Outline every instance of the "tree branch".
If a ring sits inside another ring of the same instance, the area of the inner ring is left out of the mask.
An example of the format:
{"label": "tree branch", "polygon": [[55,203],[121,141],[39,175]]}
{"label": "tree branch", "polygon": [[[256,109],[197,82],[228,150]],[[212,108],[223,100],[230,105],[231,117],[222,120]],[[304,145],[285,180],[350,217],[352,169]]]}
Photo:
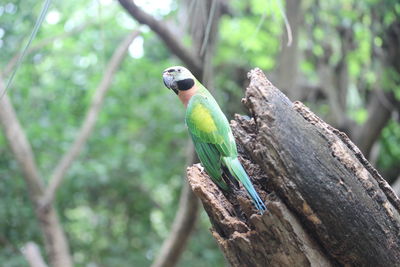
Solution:
{"label": "tree branch", "polygon": [[[176,265],[184,249],[197,220],[197,215],[199,207],[198,199],[197,198],[189,187],[188,183],[184,181],[179,203],[179,207],[174,219],[169,235],[164,241],[161,247],[160,252],[151,266],[154,267],[168,267]],[[187,161],[185,165],[189,166],[195,163],[197,160],[193,145],[190,140],[188,140],[187,153]]]}
{"label": "tree branch", "polygon": [[[368,158],[368,156],[373,145],[379,137],[382,130],[390,118],[392,111],[397,107],[399,107],[399,102],[394,95],[394,89],[391,87],[386,85],[387,88],[381,88],[384,90],[377,90],[372,94],[370,102],[368,106],[368,113],[369,115],[367,121],[355,131],[355,139],[361,150]],[[400,74],[400,64],[398,59],[400,56],[400,22],[395,21],[385,29],[382,37],[383,41],[383,46],[382,46],[384,54],[381,59],[383,66],[387,70],[392,68],[399,76]],[[385,84],[384,80],[381,84],[385,86]]]}
{"label": "tree branch", "polygon": [[155,261],[152,265],[152,267],[164,267],[175,266],[179,259],[186,245],[188,239],[192,231],[197,220],[198,200],[189,187],[189,186],[185,180],[183,187],[180,199],[179,205],[179,209],[174,220],[170,233],[168,237],[163,243],[163,245]]}
{"label": "tree branch", "polygon": [[[6,93],[0,100],[0,123],[2,124],[7,140],[16,159],[21,167],[29,189],[33,201],[37,202],[44,191],[44,184],[39,173],[33,152],[30,144],[24,132],[9,98]],[[0,76],[0,92],[4,90],[4,83]]]}
{"label": "tree branch", "polygon": [[39,249],[38,245],[34,242],[29,242],[25,244],[26,245],[22,248],[22,252],[28,262],[30,267],[47,267],[46,263],[44,261]]}
{"label": "tree branch", "polygon": [[202,77],[202,63],[200,59],[194,55],[191,51],[186,48],[180,40],[176,38],[172,32],[161,22],[157,20],[150,15],[141,10],[132,0],[118,0],[122,7],[134,18],[140,23],[148,26],[163,40],[166,45],[176,56],[182,60],[185,65],[198,77]]}
{"label": "tree branch", "polygon": [[[29,196],[33,204],[40,228],[43,234],[47,252],[51,265],[57,267],[68,267],[72,266],[72,260],[69,251],[68,244],[57,214],[52,204],[46,210],[41,210],[39,203],[44,190],[44,184],[37,167],[32,149],[23,129],[20,124],[7,93],[0,99],[0,122],[4,130],[6,138],[15,157],[23,172],[23,176],[28,187]],[[4,84],[0,75],[0,91],[4,90]]]}
{"label": "tree branch", "polygon": [[97,120],[98,115],[103,104],[104,98],[110,87],[116,71],[125,57],[125,55],[132,41],[139,35],[140,31],[133,31],[123,40],[115,51],[104,72],[103,77],[93,96],[91,104],[84,120],[77,136],[69,150],[64,155],[55,168],[53,172],[41,203],[44,208],[51,203],[55,195],[57,189],[60,185],[67,171],[75,159],[79,154],[93,129]]}
{"label": "tree branch", "polygon": [[392,185],[393,190],[399,198],[400,194],[400,174],[396,179]]}
{"label": "tree branch", "polygon": [[299,29],[301,29],[304,21],[303,17],[302,4],[302,0],[286,0],[286,12],[293,34],[292,44],[289,46],[286,45],[286,41],[287,37],[286,31],[283,31],[281,39],[281,49],[277,65],[278,65],[277,71],[276,73],[277,79],[276,83],[283,91],[288,93],[289,98],[297,100],[301,98],[304,91],[297,87],[295,87],[297,79],[298,69],[298,62],[299,54],[298,43]]}
{"label": "tree branch", "polygon": [[[393,93],[391,92],[382,92],[382,90],[375,90],[372,94],[371,99],[368,105],[368,117],[366,122],[355,129],[353,136],[353,138],[364,155],[368,158],[370,154],[372,147],[376,141],[379,137],[381,132],[386,125],[390,118],[394,107],[398,104]],[[387,106],[385,102],[389,103]]]}

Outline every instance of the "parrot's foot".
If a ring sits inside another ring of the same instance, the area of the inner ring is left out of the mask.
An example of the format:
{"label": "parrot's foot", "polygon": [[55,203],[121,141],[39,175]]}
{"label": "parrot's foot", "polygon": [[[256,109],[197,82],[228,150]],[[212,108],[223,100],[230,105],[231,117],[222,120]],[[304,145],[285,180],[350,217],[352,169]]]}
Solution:
{"label": "parrot's foot", "polygon": [[205,172],[204,171],[204,167],[199,163],[194,165],[199,168],[201,173]]}

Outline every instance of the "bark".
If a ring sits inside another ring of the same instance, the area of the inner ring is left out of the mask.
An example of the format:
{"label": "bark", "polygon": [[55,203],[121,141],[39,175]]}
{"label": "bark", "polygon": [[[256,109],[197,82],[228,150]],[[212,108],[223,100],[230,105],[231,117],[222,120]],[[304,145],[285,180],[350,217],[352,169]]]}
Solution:
{"label": "bark", "polygon": [[249,199],[242,188],[223,194],[209,179],[207,175],[196,167],[191,167],[188,171],[189,182],[196,195],[200,198],[213,226],[211,230],[227,260],[232,266],[335,266],[339,265],[356,266],[397,266],[400,259],[400,201],[387,183],[368,162],[357,147],[342,133],[324,122],[298,101],[293,103],[269,82],[258,68],[249,73],[250,82],[244,103],[254,118],[238,116],[231,124],[242,155],[241,159],[262,199],[266,200],[268,211],[261,215],[257,214]]}

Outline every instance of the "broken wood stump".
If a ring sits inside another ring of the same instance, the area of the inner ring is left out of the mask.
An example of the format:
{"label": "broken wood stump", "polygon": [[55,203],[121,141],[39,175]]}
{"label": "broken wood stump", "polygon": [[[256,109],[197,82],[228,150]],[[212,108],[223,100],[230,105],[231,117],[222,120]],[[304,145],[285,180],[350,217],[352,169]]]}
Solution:
{"label": "broken wood stump", "polygon": [[212,224],[212,233],[228,262],[233,266],[400,266],[400,201],[387,183],[368,162],[356,146],[350,141],[346,135],[325,123],[300,102],[293,103],[282,93],[269,82],[260,69],[254,69],[249,74],[250,84],[246,92],[244,103],[252,115],[252,118],[237,115],[231,126],[241,153],[240,159],[261,197],[267,205],[267,211],[262,215],[257,214],[243,187],[224,194],[197,165],[188,168],[188,180],[193,191],[200,198]]}

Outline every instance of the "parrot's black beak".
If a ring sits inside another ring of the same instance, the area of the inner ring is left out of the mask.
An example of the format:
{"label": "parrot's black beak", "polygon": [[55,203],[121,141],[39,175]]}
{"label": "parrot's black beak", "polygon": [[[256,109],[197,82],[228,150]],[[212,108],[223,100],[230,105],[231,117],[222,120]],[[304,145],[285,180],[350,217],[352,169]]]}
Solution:
{"label": "parrot's black beak", "polygon": [[171,73],[164,71],[163,76],[163,80],[164,84],[168,89],[172,89],[176,94],[178,94],[178,90],[176,84],[175,80],[174,82],[174,78],[171,74]]}

